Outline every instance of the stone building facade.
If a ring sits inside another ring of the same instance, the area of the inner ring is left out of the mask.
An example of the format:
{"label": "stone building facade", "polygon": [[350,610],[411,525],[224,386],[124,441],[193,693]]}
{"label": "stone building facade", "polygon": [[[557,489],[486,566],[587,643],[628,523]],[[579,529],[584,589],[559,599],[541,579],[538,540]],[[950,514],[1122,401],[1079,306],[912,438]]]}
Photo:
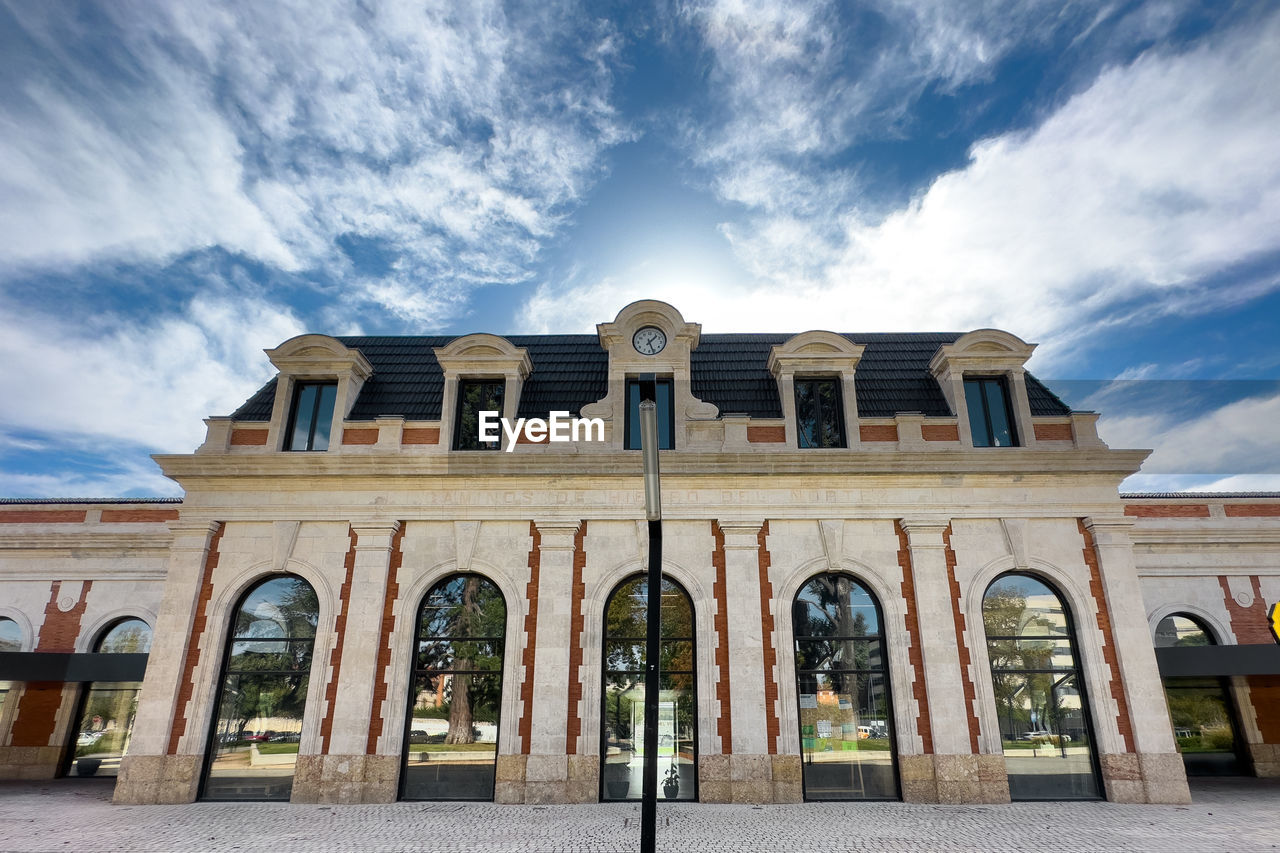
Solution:
{"label": "stone building facade", "polygon": [[[268,352],[280,375],[232,416],[208,418],[207,440],[191,454],[156,457],[186,493],[182,501],[6,502],[0,506],[0,621],[11,637],[0,657],[0,778],[47,778],[62,773],[117,772],[116,802],[153,803],[281,795],[300,802],[389,802],[401,797],[556,803],[635,797],[639,789],[611,785],[611,765],[633,766],[640,747],[630,610],[648,553],[638,452],[628,449],[636,377],[658,377],[668,450],[661,452],[665,575],[672,585],[661,763],[680,799],[757,803],[892,797],[914,802],[993,802],[1057,792],[1127,802],[1187,802],[1184,753],[1229,729],[1246,773],[1280,775],[1280,669],[1269,670],[1267,609],[1280,598],[1280,496],[1120,496],[1117,485],[1140,466],[1146,451],[1110,449],[1096,436],[1096,414],[1070,411],[1023,370],[1034,347],[1003,331],[981,330],[962,335],[707,335],[664,302],[630,304],[593,336],[338,339],[307,334]],[[1174,614],[1207,628],[1206,643],[1264,649],[1253,671],[1215,673],[1230,718],[1198,726],[1173,722],[1153,635]],[[551,442],[524,435],[508,453],[470,450],[473,408],[493,405],[512,421],[560,412],[604,422],[603,439]],[[139,621],[153,633],[140,686],[101,647],[104,633]],[[1013,636],[996,625],[1012,613]]]}

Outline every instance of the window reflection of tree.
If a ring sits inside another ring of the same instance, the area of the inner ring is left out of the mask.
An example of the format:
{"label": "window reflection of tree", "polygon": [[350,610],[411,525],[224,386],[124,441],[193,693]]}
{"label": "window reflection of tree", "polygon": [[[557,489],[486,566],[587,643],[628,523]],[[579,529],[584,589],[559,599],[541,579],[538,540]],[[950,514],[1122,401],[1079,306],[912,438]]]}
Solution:
{"label": "window reflection of tree", "polygon": [[421,694],[435,694],[441,712],[447,707],[448,727],[444,741],[447,745],[476,743],[476,722],[496,723],[501,689],[501,673],[506,613],[505,604],[497,587],[479,575],[469,574],[450,578],[433,588],[425,601],[420,615],[417,668],[419,672],[419,708],[425,697]]}

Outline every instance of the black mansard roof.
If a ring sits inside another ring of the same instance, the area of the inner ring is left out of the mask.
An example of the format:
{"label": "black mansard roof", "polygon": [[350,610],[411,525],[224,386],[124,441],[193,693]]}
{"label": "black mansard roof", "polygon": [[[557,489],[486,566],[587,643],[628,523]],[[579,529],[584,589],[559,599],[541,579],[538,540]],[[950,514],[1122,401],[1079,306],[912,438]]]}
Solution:
{"label": "black mansard roof", "polygon": [[[858,410],[861,417],[891,417],[900,412],[918,412],[930,417],[952,415],[928,365],[939,346],[958,340],[962,333],[849,333],[842,336],[866,347],[855,374]],[[374,368],[374,375],[366,382],[348,418],[366,421],[382,415],[401,415],[410,420],[439,420],[444,376],[433,352],[459,336],[388,337],[337,337],[344,345],[361,351]],[[791,334],[703,334],[691,355],[692,395],[717,406],[721,413],[742,413],[758,418],[782,418],[776,383],[766,367],[770,349],[791,339]],[[518,412],[520,417],[543,416],[554,409],[578,413],[581,407],[606,396],[608,356],[595,335],[506,336],[513,346],[527,348],[533,371],[525,382]],[[1033,416],[1065,416],[1070,408],[1030,374],[1026,384]],[[265,421],[270,419],[276,380],[271,380],[231,416],[241,421]]]}

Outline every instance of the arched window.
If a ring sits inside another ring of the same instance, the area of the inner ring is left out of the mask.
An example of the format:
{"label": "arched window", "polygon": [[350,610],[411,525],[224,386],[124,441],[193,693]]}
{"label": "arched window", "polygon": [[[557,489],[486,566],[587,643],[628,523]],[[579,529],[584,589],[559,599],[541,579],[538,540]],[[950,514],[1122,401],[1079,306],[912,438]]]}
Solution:
{"label": "arched window", "polygon": [[[22,652],[23,636],[21,627],[12,619],[0,617],[0,652]],[[0,680],[0,719],[3,719],[3,713],[8,693],[12,688],[12,682]]]}
{"label": "arched window", "polygon": [[1012,800],[1098,798],[1100,793],[1087,698],[1075,646],[1075,635],[1071,615],[1058,593],[1038,578],[1023,574],[1007,574],[996,579],[987,589],[983,602],[983,616],[996,706]]}
{"label": "arched window", "polygon": [[494,793],[501,703],[506,617],[505,601],[496,585],[478,574],[456,574],[433,586],[424,599],[418,614],[416,641],[401,779],[401,797],[414,800],[491,800]]}
{"label": "arched window", "polygon": [[307,581],[289,574],[266,579],[246,591],[233,611],[211,733],[202,794],[205,799],[244,800],[289,800],[306,704],[316,628],[319,619],[317,594]]}
{"label": "arched window", "polygon": [[796,594],[792,611],[804,792],[807,800],[889,799],[898,797],[888,673],[880,607],[873,594],[850,575],[826,573],[811,578]]}
{"label": "arched window", "polygon": [[[1226,679],[1218,677],[1167,677],[1162,679],[1175,737],[1187,774],[1196,776],[1239,775],[1247,773],[1248,761],[1241,748],[1235,709]],[[1187,614],[1175,613],[1164,617],[1156,626],[1154,640],[1155,648],[1173,648],[1217,645],[1215,636],[1201,621]]]}
{"label": "arched window", "polygon": [[[122,758],[128,753],[142,682],[92,682],[86,685],[77,717],[78,725],[72,729],[68,771],[80,776],[117,776]],[[145,621],[132,617],[117,621],[101,633],[93,648],[94,653],[109,654],[148,654],[151,645],[152,629]]]}
{"label": "arched window", "polygon": [[[620,583],[606,601],[601,726],[602,800],[640,800],[644,755],[645,680],[647,609],[647,577],[639,574]],[[664,576],[661,588],[661,641],[659,662],[658,751],[659,799],[693,800],[697,798],[696,748],[697,716],[694,613],[689,595],[679,584]]]}

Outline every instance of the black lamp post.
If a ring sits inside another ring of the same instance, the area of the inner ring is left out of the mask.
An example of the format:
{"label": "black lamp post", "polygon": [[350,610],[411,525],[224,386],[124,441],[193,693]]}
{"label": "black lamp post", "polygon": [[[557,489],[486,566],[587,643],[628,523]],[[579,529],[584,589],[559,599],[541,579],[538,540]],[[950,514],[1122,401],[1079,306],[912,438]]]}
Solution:
{"label": "black lamp post", "polygon": [[656,846],[656,813],[659,701],[660,686],[659,667],[661,615],[662,534],[658,458],[659,441],[656,398],[656,382],[652,375],[641,377],[639,407],[645,502],[649,541],[647,576],[647,605],[643,779],[641,823],[641,853],[654,853]]}

